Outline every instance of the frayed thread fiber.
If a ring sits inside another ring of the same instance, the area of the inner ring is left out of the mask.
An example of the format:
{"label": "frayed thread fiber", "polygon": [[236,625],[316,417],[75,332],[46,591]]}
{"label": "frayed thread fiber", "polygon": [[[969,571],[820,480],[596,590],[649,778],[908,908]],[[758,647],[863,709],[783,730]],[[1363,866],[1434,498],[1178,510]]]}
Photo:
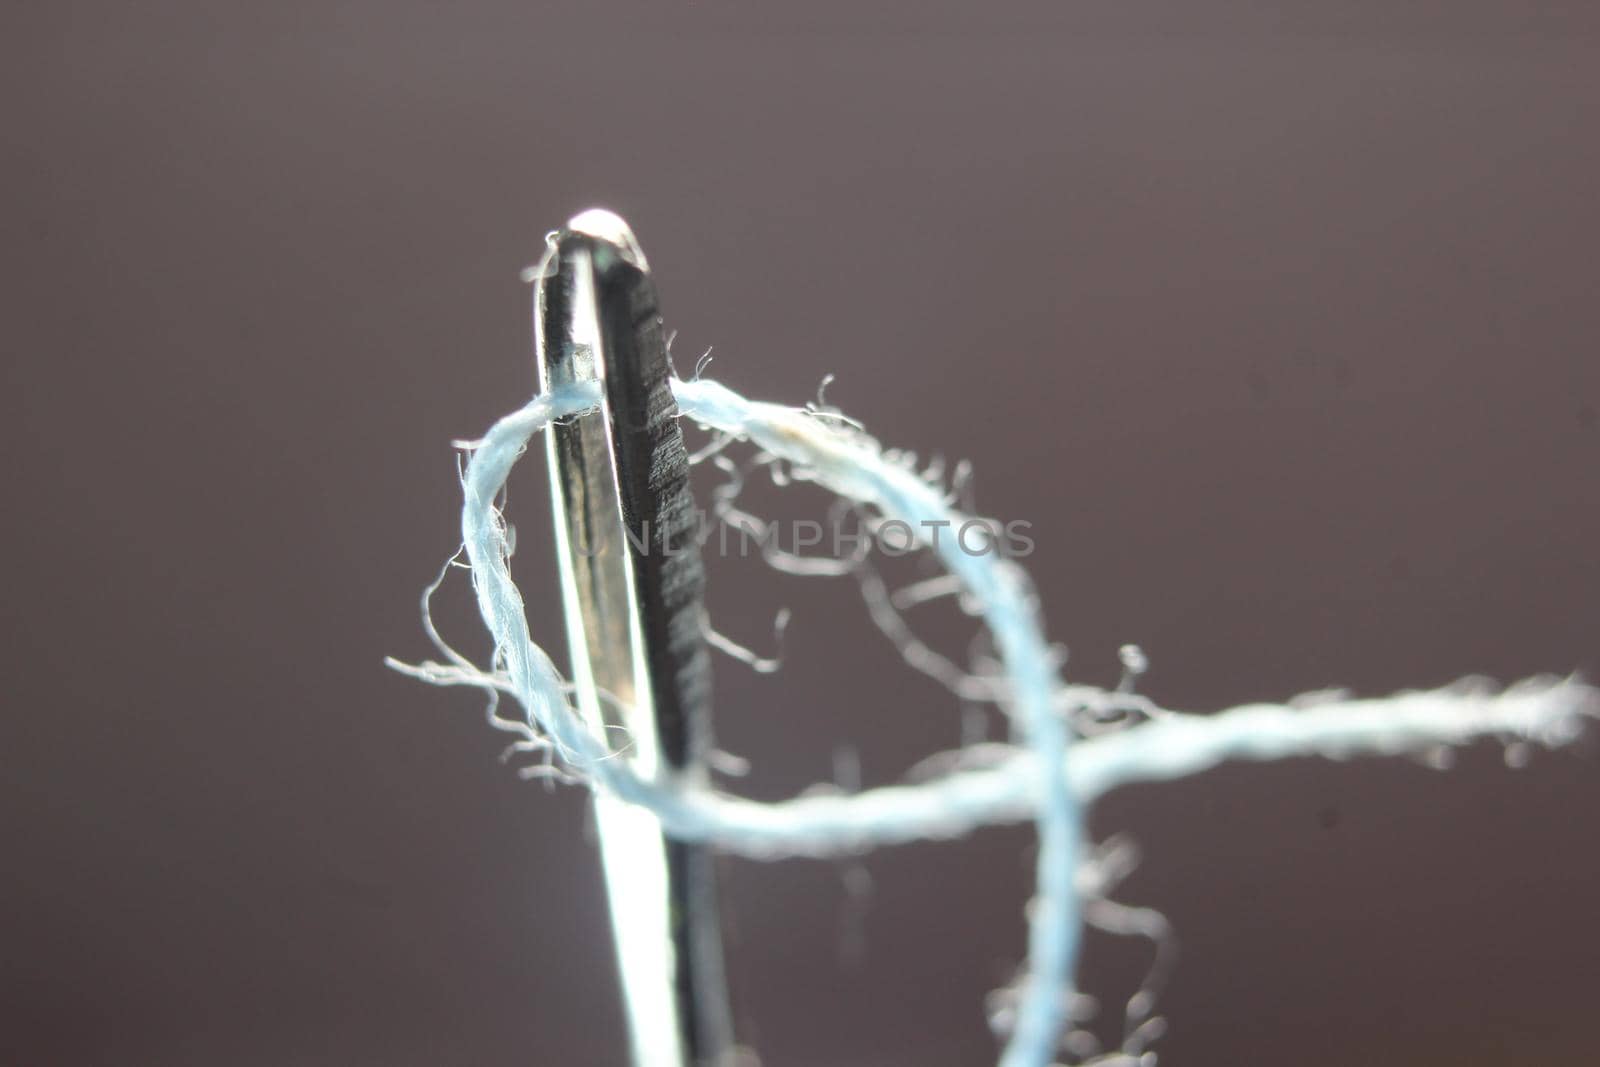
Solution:
{"label": "frayed thread fiber", "polygon": [[[667,833],[754,858],[841,856],[911,840],[953,838],[985,825],[1032,820],[1039,840],[1035,897],[1029,911],[1026,967],[1015,991],[1001,1067],[1047,1067],[1060,1057],[1084,913],[1084,807],[1122,785],[1194,774],[1225,760],[1425,752],[1486,736],[1552,746],[1569,742],[1600,704],[1595,690],[1573,678],[1539,678],[1500,691],[1475,683],[1366,701],[1326,695],[1282,705],[1254,705],[1206,716],[1173,713],[1131,693],[1064,683],[1059,656],[1045,638],[1037,596],[1020,565],[997,554],[969,554],[945,537],[929,543],[993,637],[1014,741],[933,756],[916,781],[848,794],[810,794],[775,803],[755,802],[685,778],[643,776],[579,713],[564,678],[530,633],[525,604],[510,574],[508,531],[498,504],[507,476],[533,436],[556,420],[596,408],[599,388],[590,382],[537,396],[473,443],[463,477],[462,536],[478,609],[496,644],[492,664],[480,669],[428,630],[446,661],[390,666],[437,685],[468,685],[513,698],[524,711],[520,722],[492,715],[495,724],[518,735],[518,748],[545,752],[565,775],[653,812]],[[673,380],[681,415],[784,461],[792,474],[917,531],[966,522],[947,491],[889,453],[853,425],[828,413],[752,401],[711,380]],[[1073,728],[1079,714],[1109,711],[1125,716],[1129,726],[1085,736]],[[1152,1064],[1153,1054],[1133,1048],[1079,1062]]]}

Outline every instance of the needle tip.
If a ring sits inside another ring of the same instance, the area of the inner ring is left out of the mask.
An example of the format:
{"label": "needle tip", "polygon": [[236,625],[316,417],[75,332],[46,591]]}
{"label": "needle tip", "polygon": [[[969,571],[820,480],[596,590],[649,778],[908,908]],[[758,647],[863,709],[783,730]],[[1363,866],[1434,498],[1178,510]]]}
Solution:
{"label": "needle tip", "polygon": [[647,271],[648,267],[637,240],[628,224],[620,216],[608,210],[595,208],[580,212],[568,222],[566,232],[584,236],[611,246],[623,260],[641,271]]}

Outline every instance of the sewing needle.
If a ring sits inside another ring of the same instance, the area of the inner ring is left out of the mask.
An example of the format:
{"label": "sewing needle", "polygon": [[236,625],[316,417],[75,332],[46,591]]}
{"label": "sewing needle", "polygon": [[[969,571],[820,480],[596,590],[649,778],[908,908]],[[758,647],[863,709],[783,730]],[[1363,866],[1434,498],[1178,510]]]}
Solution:
{"label": "sewing needle", "polygon": [[[599,410],[556,424],[547,436],[562,594],[573,680],[581,713],[645,776],[701,775],[708,738],[709,668],[703,623],[703,572],[686,454],[670,388],[666,341],[647,264],[627,223],[608,211],[591,209],[549,237],[538,275],[535,333],[541,389],[587,380],[599,381],[603,398]],[[597,794],[595,813],[634,1067],[723,1067],[733,1049],[711,855],[702,848],[664,838],[651,813]]]}

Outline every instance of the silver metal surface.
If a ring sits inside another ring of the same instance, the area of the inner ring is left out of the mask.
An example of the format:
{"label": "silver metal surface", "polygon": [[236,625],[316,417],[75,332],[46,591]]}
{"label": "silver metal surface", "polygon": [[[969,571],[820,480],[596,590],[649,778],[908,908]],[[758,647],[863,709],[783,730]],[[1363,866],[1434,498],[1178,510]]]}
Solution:
{"label": "silver metal surface", "polygon": [[[552,235],[537,276],[536,335],[541,388],[598,379],[604,399],[600,410],[553,426],[547,440],[571,670],[581,710],[642,773],[653,775],[703,774],[701,755],[708,745],[709,669],[703,624],[703,577],[687,458],[670,389],[665,337],[646,262],[627,224],[610,212],[589,210]],[[711,857],[701,849],[664,839],[653,816],[606,797],[596,797],[596,814],[625,1009],[635,1067],[721,1067],[731,1057],[732,1041]]]}

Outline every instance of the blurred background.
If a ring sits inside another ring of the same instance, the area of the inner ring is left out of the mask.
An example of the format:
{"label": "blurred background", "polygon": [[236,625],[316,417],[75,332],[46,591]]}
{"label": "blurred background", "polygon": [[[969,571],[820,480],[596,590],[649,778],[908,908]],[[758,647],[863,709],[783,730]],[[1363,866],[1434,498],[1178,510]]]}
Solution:
{"label": "blurred background", "polygon": [[[430,689],[383,669],[382,656],[425,657],[416,595],[458,543],[454,438],[475,436],[532,391],[528,290],[517,275],[572,212],[605,204],[632,221],[654,266],[681,369],[714,345],[710,374],[758,398],[805,403],[830,372],[829,398],[890,444],[973,461],[980,510],[1033,523],[1031,569],[1075,679],[1112,685],[1122,642],[1141,643],[1154,664],[1143,688],[1168,705],[1203,711],[1337,684],[1371,695],[1483,673],[1501,679],[1600,667],[1600,508],[1595,497],[1600,391],[1600,15],[1590,3],[1367,2],[674,3],[52,4],[4,15],[5,355],[0,395],[7,520],[0,775],[0,1061],[17,1064],[620,1064],[624,1047],[584,794],[519,781],[472,693]],[[1591,1061],[1600,967],[1600,753],[1592,740],[1513,772],[1487,744],[1443,774],[1409,761],[1242,766],[1110,797],[1093,816],[1096,833],[1131,832],[1147,854],[1121,895],[1167,912],[1182,941],[1163,1064],[1542,1065]],[[1020,962],[1032,838],[1020,827],[876,854],[859,863],[725,863],[739,1024],[766,1064],[972,1065],[994,1059],[982,1001]],[[869,785],[961,740],[960,710],[870,629],[852,583],[786,581],[752,561],[711,560],[709,600],[719,627],[765,652],[778,607],[794,608],[785,670],[768,678],[719,660],[716,719],[723,746],[755,761],[745,792],[775,798],[858,767]],[[563,656],[539,463],[525,465],[511,495],[534,628]],[[1115,1009],[1148,961],[1140,945],[1092,941],[1082,983]],[[487,651],[459,579],[440,598],[440,621],[475,656]],[[821,496],[765,494],[759,505],[815,515]]]}

